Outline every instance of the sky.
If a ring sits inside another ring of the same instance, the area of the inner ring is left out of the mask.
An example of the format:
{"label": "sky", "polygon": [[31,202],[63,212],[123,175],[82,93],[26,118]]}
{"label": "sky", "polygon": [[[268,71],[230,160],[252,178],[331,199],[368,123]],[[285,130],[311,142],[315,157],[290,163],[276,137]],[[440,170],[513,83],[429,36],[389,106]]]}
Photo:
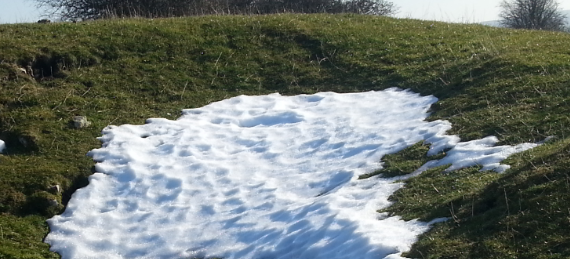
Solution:
{"label": "sky", "polygon": [[[411,18],[427,20],[435,20],[449,22],[476,23],[488,21],[499,20],[500,6],[501,0],[431,0],[394,0],[393,2],[399,7],[399,11],[396,16],[403,18]],[[570,10],[570,1],[565,0],[563,1],[558,1],[560,10]]]}
{"label": "sky", "polygon": [[35,22],[40,19],[40,12],[35,6],[35,2],[32,0],[0,0],[0,23],[20,23]]}
{"label": "sky", "polygon": [[450,22],[463,22],[470,23],[487,21],[499,19],[498,15],[500,11],[499,5],[500,1],[498,0],[435,0],[395,0],[394,3],[399,7],[399,11],[396,16],[403,18],[411,18],[427,20],[434,20]]}
{"label": "sky", "polygon": [[[76,191],[67,205],[65,212],[48,220],[50,231],[45,240],[63,259],[80,258],[203,258],[250,259],[261,258],[334,259],[351,258],[374,259],[401,259],[401,253],[408,250],[419,234],[428,230],[432,224],[447,219],[435,219],[430,222],[408,221],[376,211],[390,205],[389,196],[404,185],[399,180],[416,176],[427,169],[450,164],[449,170],[478,165],[484,170],[504,171],[509,167],[499,163],[508,156],[534,147],[539,144],[525,143],[514,146],[495,146],[499,139],[492,136],[461,143],[459,137],[445,134],[452,126],[447,120],[425,121],[430,107],[438,99],[395,88],[382,91],[340,94],[328,92],[311,95],[285,96],[274,94],[258,96],[239,96],[213,103],[200,108],[183,110],[183,115],[176,120],[148,119],[144,125],[109,126],[102,130],[101,147],[88,153],[97,163],[87,186]],[[373,177],[359,180],[360,175],[372,172],[381,167],[380,158],[423,140],[431,144],[429,154],[436,154],[446,150],[444,158],[427,162],[411,174],[390,178]]]}
{"label": "sky", "polygon": [[[500,0],[423,0],[392,0],[393,3],[399,7],[399,11],[396,17],[443,21],[448,22],[459,22],[472,23],[496,20],[499,19],[498,15],[500,10],[499,6]],[[34,0],[0,0],[0,23],[11,23],[34,22],[40,19],[40,11],[36,8]],[[570,10],[570,1],[566,0],[564,1],[559,1],[561,10]]]}

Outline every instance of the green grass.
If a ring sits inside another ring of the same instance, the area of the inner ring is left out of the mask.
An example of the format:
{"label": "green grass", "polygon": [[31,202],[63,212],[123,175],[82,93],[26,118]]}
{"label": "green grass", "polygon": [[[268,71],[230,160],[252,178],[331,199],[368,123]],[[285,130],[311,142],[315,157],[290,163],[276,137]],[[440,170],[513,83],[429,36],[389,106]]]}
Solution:
{"label": "green grass", "polygon": [[359,179],[365,179],[377,175],[386,178],[398,176],[403,176],[411,173],[418,169],[427,162],[431,160],[436,160],[445,157],[445,152],[442,152],[436,155],[428,156],[427,153],[429,149],[429,146],[422,141],[396,153],[385,155],[382,159],[382,168],[373,172],[362,175],[359,176]]}
{"label": "green grass", "polygon": [[570,193],[570,176],[567,169],[570,164],[568,156],[570,149],[570,139],[547,144],[511,157],[508,162],[515,166],[504,174],[498,174],[491,172],[479,172],[479,168],[467,168],[443,174],[444,167],[431,169],[414,178],[406,179],[406,187],[397,191],[390,199],[396,203],[381,211],[401,216],[407,220],[416,218],[428,220],[440,217],[451,218],[447,222],[436,225],[433,230],[423,235],[407,256],[417,258],[566,258],[570,255],[568,229]]}
{"label": "green grass", "polygon": [[[268,16],[233,16],[160,19],[135,19],[72,23],[0,25],[0,137],[8,146],[0,161],[0,258],[57,258],[41,240],[48,230],[44,220],[61,211],[75,190],[85,185],[95,163],[84,154],[101,145],[96,138],[107,124],[141,124],[150,117],[178,118],[182,108],[192,108],[241,94],[255,95],[276,92],[284,94],[313,93],[319,91],[355,92],[399,87],[438,97],[429,120],[444,119],[454,124],[450,134],[458,134],[463,141],[494,135],[504,144],[539,141],[554,135],[554,141],[509,159],[512,168],[502,175],[470,168],[442,174],[443,168],[435,168],[406,181],[407,185],[391,198],[397,202],[385,211],[408,218],[452,217],[450,221],[435,225],[412,249],[409,256],[431,258],[570,258],[568,247],[570,228],[569,194],[570,96],[570,34],[551,32],[502,29],[476,25],[467,25],[355,15],[273,15]],[[416,169],[425,159],[425,148],[418,144],[411,153],[384,157],[384,164],[392,166],[394,175],[400,175]],[[89,128],[75,129],[69,124],[75,115],[85,115],[93,123]],[[56,194],[49,188],[58,183],[64,191]],[[34,78],[18,69],[32,67]],[[64,205],[48,206],[53,199]]]}

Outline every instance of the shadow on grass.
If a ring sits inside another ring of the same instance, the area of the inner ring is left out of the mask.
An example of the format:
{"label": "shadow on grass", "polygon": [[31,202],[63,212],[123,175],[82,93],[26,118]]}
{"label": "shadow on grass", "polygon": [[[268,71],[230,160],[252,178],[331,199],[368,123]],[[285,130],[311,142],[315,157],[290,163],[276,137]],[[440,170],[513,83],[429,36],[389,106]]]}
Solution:
{"label": "shadow on grass", "polygon": [[432,258],[511,258],[570,258],[570,248],[566,244],[570,243],[569,231],[567,206],[570,202],[570,175],[564,168],[570,167],[570,141],[565,140],[537,150],[533,158],[522,155],[514,159],[521,166],[515,167],[488,184],[482,189],[472,192],[467,192],[453,199],[433,204],[431,211],[445,213],[444,207],[448,209],[447,215],[433,215],[429,217],[446,216],[451,219],[447,222],[435,225],[431,231],[423,235],[407,256],[418,258],[425,256]]}
{"label": "shadow on grass", "polygon": [[89,173],[85,173],[77,175],[71,182],[71,184],[69,188],[62,193],[62,202],[64,206],[68,206],[67,205],[73,194],[77,190],[81,188],[85,187],[89,184],[89,180],[88,179],[91,174],[95,173],[94,167],[93,165],[91,172]]}
{"label": "shadow on grass", "polygon": [[7,155],[21,155],[32,154],[36,153],[39,149],[37,142],[37,135],[30,132],[12,131],[8,131],[0,134],[1,138],[6,144],[6,149],[2,152]]}

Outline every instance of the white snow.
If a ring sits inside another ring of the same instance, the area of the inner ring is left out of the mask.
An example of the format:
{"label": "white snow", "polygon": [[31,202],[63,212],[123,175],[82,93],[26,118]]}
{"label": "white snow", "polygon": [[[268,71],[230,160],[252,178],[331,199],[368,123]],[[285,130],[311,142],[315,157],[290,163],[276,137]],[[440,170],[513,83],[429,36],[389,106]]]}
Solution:
{"label": "white snow", "polygon": [[397,217],[384,217],[375,211],[390,205],[388,197],[403,185],[392,179],[373,178],[358,180],[358,176],[380,168],[380,158],[423,140],[432,143],[431,154],[452,148],[441,161],[431,161],[422,168],[452,163],[451,169],[481,164],[483,169],[506,170],[506,166],[498,163],[509,155],[532,147],[537,144],[495,147],[496,138],[492,137],[460,144],[458,137],[444,134],[452,126],[446,121],[425,122],[427,111],[436,98],[390,88],[385,91],[347,94],[325,93],[287,97],[274,94],[263,96],[241,96],[217,102],[201,108],[185,110],[183,116],[175,121],[164,119],[149,119],[145,125],[109,126],[103,130],[102,147],[88,153],[96,162],[96,173],[90,177],[88,186],[75,192],[63,214],[48,220],[51,231],[44,241],[65,258],[191,258],[195,257],[252,258],[400,258],[401,252],[408,250],[418,235],[428,230],[430,223],[402,220]]}
{"label": "white snow", "polygon": [[493,146],[499,141],[495,136],[490,136],[485,138],[457,144],[453,149],[448,152],[446,156],[435,164],[435,166],[450,164],[452,165],[445,171],[451,171],[470,166],[477,165],[484,166],[480,171],[490,170],[494,170],[498,172],[503,172],[510,167],[499,163],[511,155],[537,146],[537,144],[529,143],[525,143],[514,146]]}

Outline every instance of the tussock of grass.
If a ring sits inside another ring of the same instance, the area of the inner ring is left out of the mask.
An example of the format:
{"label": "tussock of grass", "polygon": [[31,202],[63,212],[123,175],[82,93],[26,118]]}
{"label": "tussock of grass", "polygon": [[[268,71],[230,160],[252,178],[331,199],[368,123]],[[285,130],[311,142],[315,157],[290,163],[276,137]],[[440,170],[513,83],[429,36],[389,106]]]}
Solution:
{"label": "tussock of grass", "polygon": [[421,167],[422,165],[431,160],[436,160],[445,157],[445,152],[432,156],[428,156],[427,153],[430,146],[421,141],[398,152],[397,153],[385,155],[382,159],[383,164],[383,168],[367,174],[360,175],[358,179],[365,179],[379,174],[382,177],[387,178],[409,174]]}
{"label": "tussock of grass", "polygon": [[[514,168],[504,174],[480,173],[473,168],[441,175],[436,168],[410,180],[405,188],[394,196],[398,201],[390,211],[407,218],[457,217],[437,226],[415,245],[410,254],[415,257],[512,258],[553,258],[570,256],[564,243],[568,243],[568,162],[568,129],[570,125],[570,73],[569,34],[564,33],[502,29],[476,25],[466,25],[355,15],[295,15],[196,17],[191,18],[110,20],[80,23],[0,25],[0,137],[8,146],[0,159],[0,226],[4,234],[0,241],[0,258],[56,258],[41,241],[48,230],[43,220],[62,211],[63,206],[45,206],[46,201],[54,199],[64,205],[76,189],[86,185],[94,162],[84,155],[101,144],[96,139],[104,127],[111,124],[141,124],[150,117],[177,118],[181,109],[199,107],[218,100],[242,94],[265,94],[278,91],[283,94],[313,93],[319,91],[345,92],[379,90],[394,86],[434,95],[440,99],[432,108],[431,120],[446,119],[454,124],[450,134],[458,134],[463,141],[495,134],[505,144],[542,140],[548,136],[556,136],[558,140],[509,159]],[[412,154],[400,156],[401,166],[394,161],[392,174],[406,173],[426,158],[417,158],[414,152],[425,149],[419,145]],[[75,129],[70,124],[72,116],[84,115],[93,123],[89,128]],[[62,187],[63,193],[50,193],[50,187],[57,184]]]}

